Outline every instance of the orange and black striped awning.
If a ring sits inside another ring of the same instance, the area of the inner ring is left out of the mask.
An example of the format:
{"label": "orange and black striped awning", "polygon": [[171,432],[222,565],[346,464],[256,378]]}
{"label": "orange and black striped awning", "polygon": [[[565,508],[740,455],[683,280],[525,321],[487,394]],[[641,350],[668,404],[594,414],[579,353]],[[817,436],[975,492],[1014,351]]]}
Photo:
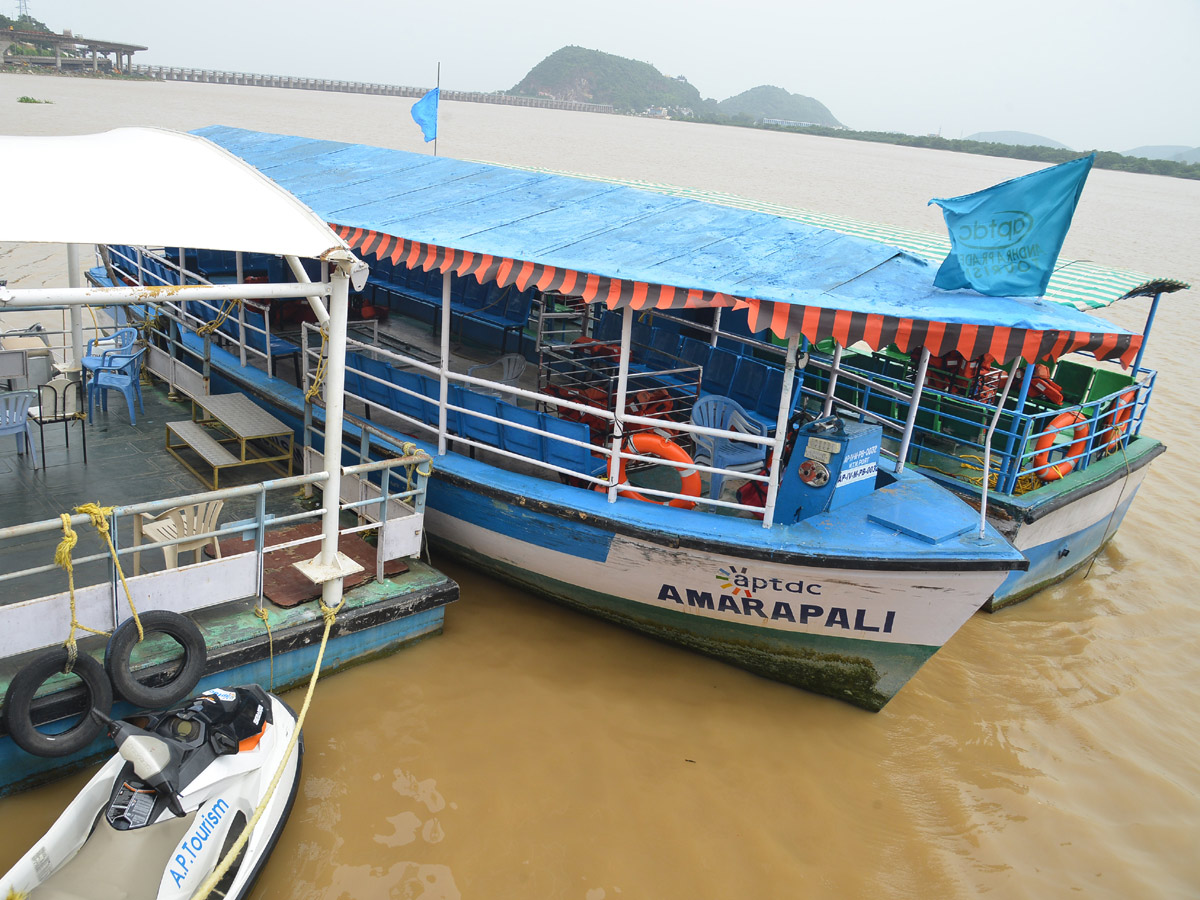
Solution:
{"label": "orange and black striped awning", "polygon": [[475,277],[479,282],[551,291],[582,298],[586,302],[602,301],[609,309],[664,310],[710,307],[746,309],[752,332],[769,331],[783,340],[798,334],[814,343],[831,337],[844,347],[863,342],[876,351],[891,345],[908,354],[925,346],[935,357],[956,351],[969,360],[988,354],[1002,363],[1018,357],[1031,361],[1054,359],[1080,349],[1094,354],[1097,359],[1114,360],[1129,366],[1141,344],[1141,335],[1100,331],[1044,330],[995,325],[943,322],[811,305],[802,305],[616,278],[523,260],[478,253],[414,241],[371,230],[330,223],[336,232],[363,256],[389,260],[392,264]]}

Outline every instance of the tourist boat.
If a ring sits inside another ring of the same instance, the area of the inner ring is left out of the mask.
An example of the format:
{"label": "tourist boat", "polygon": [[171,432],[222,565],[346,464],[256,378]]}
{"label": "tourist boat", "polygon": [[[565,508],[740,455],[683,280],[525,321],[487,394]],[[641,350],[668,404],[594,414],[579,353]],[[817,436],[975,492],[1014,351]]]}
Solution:
{"label": "tourist boat", "polygon": [[[212,304],[164,301],[140,311],[155,323],[160,355],[261,400],[304,433],[344,399],[349,423],[373,428],[354,461],[364,461],[411,439],[437,457],[425,522],[434,543],[488,572],[566,604],[786,682],[878,711],[978,608],[1015,599],[1076,569],[1114,532],[1159,444],[1139,433],[1154,378],[1141,364],[1142,337],[1056,302],[935,290],[930,265],[913,252],[787,218],[588,180],[318,140],[214,127],[197,132],[248,162],[309,205],[371,264],[371,277],[351,301],[361,320],[347,337],[344,394],[326,382],[322,400],[284,377],[292,355],[296,382],[310,388],[329,342],[292,307],[241,306],[236,316]],[[286,267],[270,254],[218,254],[187,248],[116,245],[92,278],[154,285],[276,277]],[[1084,376],[1066,392],[1071,353],[1089,355]],[[1128,296],[1173,290],[1173,282],[1123,288]],[[292,265],[290,275],[302,282],[319,273]],[[1065,388],[1060,401],[1035,378]],[[1034,361],[1055,363],[1052,374],[1033,369]]]}
{"label": "tourist boat", "polygon": [[[0,796],[41,783],[112,752],[91,709],[117,717],[168,706],[192,689],[215,690],[254,682],[279,691],[307,682],[318,662],[326,673],[441,632],[445,605],[458,597],[455,583],[420,560],[429,457],[413,449],[365,466],[344,467],[334,458],[304,474],[290,472],[295,433],[265,408],[200,377],[172,382],[182,405],[167,398],[165,386],[143,386],[130,366],[159,351],[140,343],[118,346],[119,327],[87,353],[83,307],[104,305],[122,325],[125,304],[146,302],[155,289],[119,284],[101,290],[86,286],[79,261],[94,246],[119,240],[242,247],[323,262],[328,276],[307,284],[193,285],[172,292],[186,302],[244,296],[302,298],[336,330],[344,328],[351,281],[365,278],[366,270],[324,222],[258,173],[202,138],[151,129],[122,129],[102,135],[56,138],[0,138],[0,154],[27,175],[8,194],[10,214],[0,225],[0,242],[68,242],[66,287],[26,288],[0,281],[0,322],[24,315],[65,324],[54,359],[65,376],[37,390],[45,436],[6,472],[12,498],[0,520],[0,558],[6,599],[0,607],[0,690],[5,698],[0,736]],[[32,352],[52,352],[41,337],[59,337],[43,326],[12,342],[0,336],[7,375],[19,380]],[[77,418],[95,418],[91,441],[70,441]],[[179,192],[139,191],[142,179],[176,180]],[[85,402],[78,374],[90,364],[98,390]],[[202,490],[167,451],[181,457],[215,489]],[[21,408],[17,441],[37,433]],[[327,643],[325,618],[323,607],[339,610]],[[52,519],[49,497],[70,505]],[[377,535],[372,547],[358,533],[367,528]],[[316,488],[324,494],[318,503],[302,497]]]}

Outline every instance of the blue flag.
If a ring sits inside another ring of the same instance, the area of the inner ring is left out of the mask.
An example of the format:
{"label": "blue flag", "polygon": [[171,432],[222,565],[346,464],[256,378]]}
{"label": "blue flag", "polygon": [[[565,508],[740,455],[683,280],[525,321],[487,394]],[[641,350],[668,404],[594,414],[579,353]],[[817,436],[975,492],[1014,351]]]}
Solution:
{"label": "blue flag", "polygon": [[427,93],[414,104],[411,109],[411,114],[414,121],[422,130],[425,142],[435,141],[437,134],[437,127],[438,107],[440,88],[435,88]]}
{"label": "blue flag", "polygon": [[928,201],[941,207],[949,233],[952,249],[935,276],[934,286],[947,290],[970,288],[982,294],[997,296],[1043,296],[1051,276],[1085,182],[1095,158],[1094,154],[1022,176],[966,196]]}

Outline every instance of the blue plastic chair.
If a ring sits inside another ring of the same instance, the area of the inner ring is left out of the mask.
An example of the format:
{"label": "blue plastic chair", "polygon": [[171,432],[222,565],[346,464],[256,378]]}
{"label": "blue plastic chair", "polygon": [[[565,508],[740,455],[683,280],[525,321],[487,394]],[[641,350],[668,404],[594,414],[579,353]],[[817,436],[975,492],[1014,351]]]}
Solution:
{"label": "blue plastic chair", "polygon": [[87,343],[84,356],[81,360],[81,365],[85,381],[90,378],[96,368],[105,363],[105,357],[111,353],[126,351],[132,348],[137,339],[137,329],[132,327],[119,329],[109,336],[91,339]]}
{"label": "blue plastic chair", "polygon": [[134,400],[136,399],[139,410],[144,414],[140,384],[141,360],[146,348],[142,347],[135,350],[123,353],[105,353],[105,364],[96,367],[87,388],[88,394],[88,421],[92,423],[95,398],[99,394],[102,410],[107,411],[107,394],[109,389],[119,390],[125,398],[129,411],[131,424],[136,425],[136,417],[134,411]]}
{"label": "blue plastic chair", "polygon": [[36,396],[33,391],[16,391],[14,392],[0,393],[0,435],[11,434],[16,437],[18,454],[23,454],[24,445],[28,444],[35,468],[39,465],[32,432],[32,423],[28,414]]}
{"label": "blue plastic chair", "polygon": [[[699,433],[693,433],[694,450],[693,459],[697,464],[738,471],[757,471],[765,465],[766,445],[745,443]],[[751,420],[741,406],[727,397],[709,395],[699,399],[692,409],[691,418],[692,425],[759,436],[764,433],[759,424]],[[725,475],[721,473],[710,473],[709,498],[719,499]]]}

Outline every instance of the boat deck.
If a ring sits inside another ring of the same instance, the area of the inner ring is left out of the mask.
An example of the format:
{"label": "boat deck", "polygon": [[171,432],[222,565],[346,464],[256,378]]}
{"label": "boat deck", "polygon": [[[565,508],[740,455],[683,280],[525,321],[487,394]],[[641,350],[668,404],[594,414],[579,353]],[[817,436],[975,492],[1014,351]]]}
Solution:
{"label": "boat deck", "polygon": [[[206,489],[203,483],[165,449],[165,423],[191,418],[190,400],[171,400],[162,382],[141,385],[145,410],[132,425],[122,397],[110,391],[109,412],[95,411],[94,422],[69,425],[70,443],[67,447],[63,424],[45,425],[46,467],[34,466],[28,454],[18,455],[15,440],[9,437],[0,444],[0,528],[53,518],[86,503],[115,506],[199,493]],[[0,571],[7,572],[51,563],[58,540],[42,537],[0,543]],[[65,587],[65,573],[55,572],[16,581],[4,592],[0,604],[24,600],[61,590]],[[267,514],[279,517],[313,507],[298,495],[274,492],[267,495]],[[253,518],[256,501],[253,496],[227,499],[221,514],[222,523]],[[275,475],[262,466],[231,470],[222,478],[222,487],[250,484]],[[76,529],[79,539],[74,555],[81,557],[106,549],[93,528]],[[91,563],[76,570],[77,583],[83,584],[106,578],[102,563]],[[156,550],[142,554],[142,571],[163,569],[163,554]],[[84,459],[80,428],[87,428],[87,463]],[[191,560],[188,552],[182,562]]]}

